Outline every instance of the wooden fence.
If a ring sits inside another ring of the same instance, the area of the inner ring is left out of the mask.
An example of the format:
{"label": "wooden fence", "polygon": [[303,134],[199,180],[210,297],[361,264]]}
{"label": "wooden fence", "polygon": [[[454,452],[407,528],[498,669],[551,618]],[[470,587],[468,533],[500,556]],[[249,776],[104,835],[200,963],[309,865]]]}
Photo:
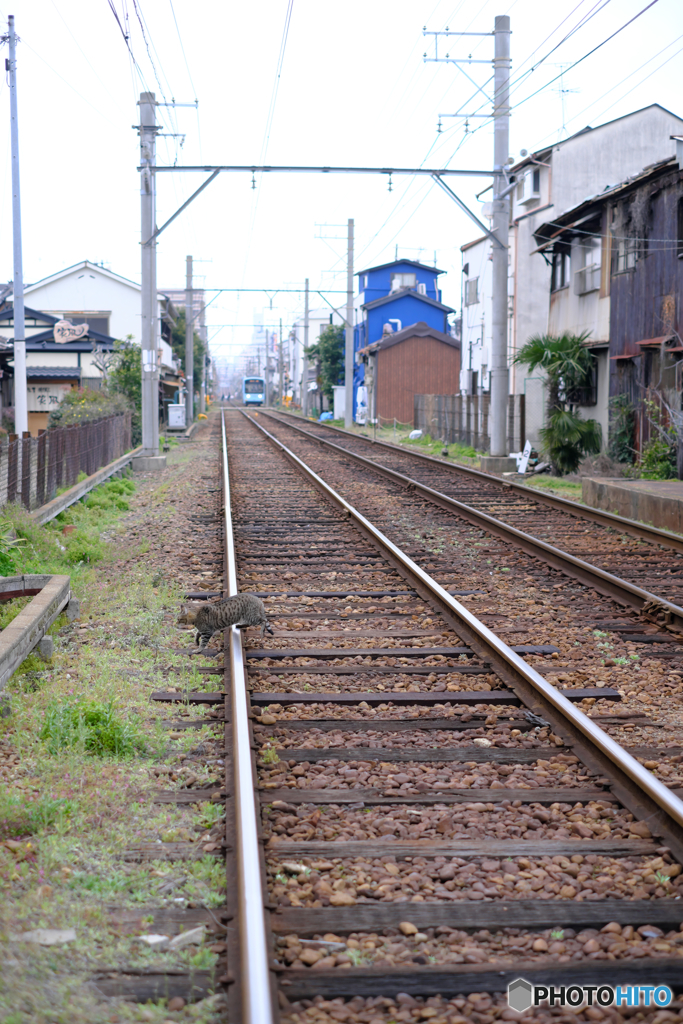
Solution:
{"label": "wooden fence", "polygon": [[32,438],[28,432],[21,438],[11,434],[8,443],[0,445],[0,508],[10,503],[19,503],[29,510],[37,508],[54,498],[58,489],[71,487],[76,483],[80,472],[88,475],[124,454],[131,448],[131,413],[124,413],[92,422],[40,431],[37,438]]}

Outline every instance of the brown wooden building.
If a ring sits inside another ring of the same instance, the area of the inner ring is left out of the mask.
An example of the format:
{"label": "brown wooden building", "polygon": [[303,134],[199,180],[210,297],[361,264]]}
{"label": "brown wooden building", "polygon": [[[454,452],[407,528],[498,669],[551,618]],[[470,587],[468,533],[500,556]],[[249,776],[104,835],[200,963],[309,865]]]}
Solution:
{"label": "brown wooden building", "polygon": [[412,424],[414,415],[414,395],[419,394],[454,394],[460,392],[460,341],[419,321],[395,333],[387,333],[378,341],[360,350],[360,355],[366,362],[365,378],[371,419],[379,418],[380,425],[395,421],[404,424]]}

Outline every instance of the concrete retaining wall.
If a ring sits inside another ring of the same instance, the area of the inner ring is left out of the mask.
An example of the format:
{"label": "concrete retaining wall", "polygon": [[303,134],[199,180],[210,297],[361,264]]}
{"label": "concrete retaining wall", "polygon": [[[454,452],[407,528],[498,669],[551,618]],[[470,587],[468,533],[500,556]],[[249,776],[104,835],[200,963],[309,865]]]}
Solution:
{"label": "concrete retaining wall", "polygon": [[582,483],[582,500],[587,505],[679,534],[683,534],[683,481],[674,480],[664,481],[632,480],[601,478],[583,478]]}

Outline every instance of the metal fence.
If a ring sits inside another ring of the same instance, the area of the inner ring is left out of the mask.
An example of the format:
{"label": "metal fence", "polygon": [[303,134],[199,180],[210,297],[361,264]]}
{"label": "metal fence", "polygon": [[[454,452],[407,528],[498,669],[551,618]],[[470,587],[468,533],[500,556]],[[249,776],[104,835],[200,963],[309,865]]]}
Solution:
{"label": "metal fence", "polygon": [[35,439],[27,433],[21,438],[11,434],[8,443],[0,444],[0,507],[16,502],[31,510],[39,507],[54,497],[59,489],[74,486],[80,473],[88,475],[118,458],[131,448],[131,413],[124,413],[92,422],[40,431]]}
{"label": "metal fence", "polygon": [[471,446],[479,451],[488,451],[490,447],[489,426],[489,395],[416,395],[414,397],[414,426],[428,433],[435,438],[450,443],[458,443]]}

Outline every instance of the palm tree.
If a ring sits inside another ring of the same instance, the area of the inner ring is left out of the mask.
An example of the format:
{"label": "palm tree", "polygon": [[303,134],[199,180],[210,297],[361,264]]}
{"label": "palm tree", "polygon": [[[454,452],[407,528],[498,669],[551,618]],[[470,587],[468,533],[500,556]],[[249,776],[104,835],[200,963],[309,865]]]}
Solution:
{"label": "palm tree", "polygon": [[579,335],[568,333],[556,336],[538,334],[530,337],[517,354],[515,362],[527,365],[531,373],[537,367],[546,373],[547,395],[547,424],[540,432],[544,452],[550,460],[554,472],[560,475],[577,471],[583,456],[600,453],[602,443],[601,426],[596,420],[583,420],[576,411],[580,390],[589,384],[594,364],[594,357],[585,344],[587,332]]}

